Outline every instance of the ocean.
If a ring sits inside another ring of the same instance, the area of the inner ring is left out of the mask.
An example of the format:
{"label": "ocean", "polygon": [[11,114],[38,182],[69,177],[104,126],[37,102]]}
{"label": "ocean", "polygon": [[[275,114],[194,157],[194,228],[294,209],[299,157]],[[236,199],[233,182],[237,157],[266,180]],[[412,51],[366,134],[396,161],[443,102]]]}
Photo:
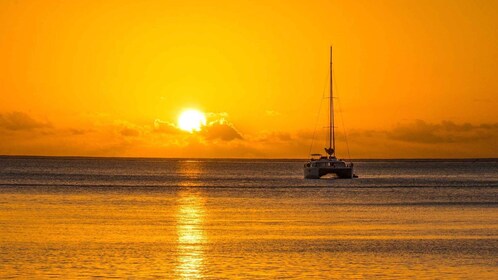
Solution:
{"label": "ocean", "polygon": [[48,278],[81,279],[93,278],[164,279],[340,279],[357,278],[380,279],[498,279],[498,160],[358,160],[354,162],[358,178],[351,180],[328,178],[317,180],[304,180],[302,172],[304,160],[165,159],[48,157],[0,157],[0,278],[44,279]]}

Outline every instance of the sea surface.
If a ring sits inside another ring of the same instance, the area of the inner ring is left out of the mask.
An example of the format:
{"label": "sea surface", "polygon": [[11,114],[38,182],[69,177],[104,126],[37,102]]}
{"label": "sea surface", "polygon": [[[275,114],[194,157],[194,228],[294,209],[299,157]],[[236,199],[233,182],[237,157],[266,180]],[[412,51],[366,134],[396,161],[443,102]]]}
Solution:
{"label": "sea surface", "polygon": [[164,278],[171,279],[338,279],[358,278],[377,279],[498,279],[498,160],[359,160],[354,163],[359,178],[352,180],[333,179],[307,180],[302,178],[303,160],[215,160],[24,157],[0,157],[0,278],[44,279],[49,278],[79,279],[110,277],[134,279]]}

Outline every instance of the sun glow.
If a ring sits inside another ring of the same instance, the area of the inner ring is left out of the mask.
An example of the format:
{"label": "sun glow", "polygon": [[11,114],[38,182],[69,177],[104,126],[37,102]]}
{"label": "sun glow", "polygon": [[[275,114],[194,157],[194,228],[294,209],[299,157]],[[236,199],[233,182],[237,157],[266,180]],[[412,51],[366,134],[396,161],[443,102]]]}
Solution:
{"label": "sun glow", "polygon": [[180,115],[178,119],[178,127],[183,130],[188,132],[199,131],[201,130],[201,127],[206,125],[206,118],[204,114],[204,113],[194,109],[189,109],[184,111],[180,114]]}

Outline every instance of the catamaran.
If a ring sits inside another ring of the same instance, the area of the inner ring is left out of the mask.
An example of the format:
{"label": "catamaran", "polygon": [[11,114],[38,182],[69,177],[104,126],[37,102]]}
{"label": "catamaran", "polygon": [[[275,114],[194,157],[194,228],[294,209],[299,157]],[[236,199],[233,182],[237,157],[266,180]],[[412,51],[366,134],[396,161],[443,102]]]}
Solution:
{"label": "catamaran", "polygon": [[318,179],[328,174],[334,174],[339,178],[352,178],[357,177],[353,171],[353,162],[348,163],[343,160],[336,158],[334,119],[334,111],[333,88],[332,47],[330,47],[330,87],[329,110],[330,115],[329,120],[329,146],[324,149],[327,155],[317,154],[312,154],[310,160],[304,164],[304,179]]}

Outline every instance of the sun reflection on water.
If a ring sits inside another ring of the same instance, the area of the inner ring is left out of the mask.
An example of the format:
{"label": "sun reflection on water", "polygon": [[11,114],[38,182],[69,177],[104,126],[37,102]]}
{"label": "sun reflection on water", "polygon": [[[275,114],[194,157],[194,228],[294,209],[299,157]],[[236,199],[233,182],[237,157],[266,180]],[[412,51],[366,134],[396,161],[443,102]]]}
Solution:
{"label": "sun reflection on water", "polygon": [[[204,248],[206,240],[206,235],[203,227],[205,216],[204,200],[199,190],[188,188],[179,192],[178,197],[178,205],[176,217],[177,247],[177,259],[176,274],[177,278],[184,279],[202,278],[204,265]],[[198,163],[189,162],[185,162],[183,171],[187,174],[192,174],[195,178],[199,173]],[[190,186],[188,180],[180,184],[183,186]]]}

